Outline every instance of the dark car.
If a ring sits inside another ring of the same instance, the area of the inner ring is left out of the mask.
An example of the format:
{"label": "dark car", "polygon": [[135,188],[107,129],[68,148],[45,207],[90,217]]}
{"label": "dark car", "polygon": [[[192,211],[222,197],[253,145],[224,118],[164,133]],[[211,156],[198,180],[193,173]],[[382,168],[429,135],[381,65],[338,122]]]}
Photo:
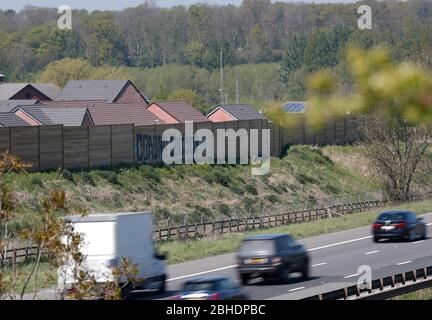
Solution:
{"label": "dark car", "polygon": [[266,280],[272,277],[276,277],[283,282],[287,282],[291,273],[300,272],[304,280],[309,277],[309,257],[304,247],[296,242],[289,234],[266,234],[248,237],[243,241],[237,257],[237,268],[241,281],[244,285],[248,284],[249,279],[253,278],[262,277]]}
{"label": "dark car", "polygon": [[208,277],[193,278],[183,283],[182,288],[172,299],[175,300],[246,300],[248,297],[241,287],[228,278],[221,276]]}
{"label": "dark car", "polygon": [[382,239],[405,239],[411,241],[418,239],[423,239],[427,236],[426,226],[422,218],[417,217],[416,213],[411,211],[390,211],[381,213],[373,224],[373,231],[374,241],[378,242]]}

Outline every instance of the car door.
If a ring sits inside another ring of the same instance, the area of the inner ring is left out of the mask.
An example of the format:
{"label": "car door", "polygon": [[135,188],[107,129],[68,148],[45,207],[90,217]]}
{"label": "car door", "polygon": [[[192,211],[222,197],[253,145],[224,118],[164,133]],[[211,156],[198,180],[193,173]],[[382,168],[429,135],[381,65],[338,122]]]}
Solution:
{"label": "car door", "polygon": [[299,247],[297,243],[289,236],[287,236],[283,238],[285,243],[286,243],[287,249],[288,254],[290,258],[292,269],[297,270],[301,267],[303,257],[301,247]]}

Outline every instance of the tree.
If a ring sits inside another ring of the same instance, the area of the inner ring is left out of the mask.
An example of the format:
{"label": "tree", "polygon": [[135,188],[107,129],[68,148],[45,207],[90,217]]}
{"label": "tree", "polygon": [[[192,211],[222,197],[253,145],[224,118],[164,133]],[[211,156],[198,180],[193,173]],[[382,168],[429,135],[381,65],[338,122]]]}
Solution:
{"label": "tree", "polygon": [[289,75],[295,70],[299,68],[303,65],[304,61],[304,51],[306,47],[306,37],[302,34],[295,34],[288,42],[286,49],[284,51],[282,59],[280,63],[279,72],[279,77],[282,82],[286,85],[288,85]]}
{"label": "tree", "polygon": [[348,113],[366,116],[368,120],[360,123],[359,132],[364,152],[370,161],[384,190],[391,200],[406,200],[410,195],[413,179],[422,163],[426,158],[426,153],[431,145],[432,97],[432,79],[427,72],[417,66],[407,62],[395,64],[391,61],[389,51],[383,48],[375,48],[367,52],[354,46],[348,53],[348,68],[354,81],[354,91],[349,95],[342,95],[338,88],[337,82],[330,70],[323,70],[312,76],[309,85],[310,92],[307,119],[313,125],[322,125],[327,117],[339,117],[344,116]]}
{"label": "tree", "polygon": [[391,107],[392,111],[387,115],[382,112],[374,112],[366,116],[359,122],[357,131],[360,146],[363,153],[368,159],[373,171],[379,179],[382,189],[389,199],[393,201],[404,201],[409,199],[411,195],[411,190],[413,181],[418,171],[425,163],[430,162],[428,150],[432,145],[432,128],[427,125],[414,126],[404,119],[398,107]]}
{"label": "tree", "polygon": [[257,24],[250,31],[248,37],[248,41],[246,55],[249,61],[254,63],[266,61],[270,60],[271,56],[271,51],[268,44],[268,40],[261,26]]}
{"label": "tree", "polygon": [[40,76],[38,80],[42,82],[50,82],[62,87],[70,80],[82,80],[89,79],[94,69],[88,62],[78,59],[74,59],[67,58],[53,62],[47,66]]}

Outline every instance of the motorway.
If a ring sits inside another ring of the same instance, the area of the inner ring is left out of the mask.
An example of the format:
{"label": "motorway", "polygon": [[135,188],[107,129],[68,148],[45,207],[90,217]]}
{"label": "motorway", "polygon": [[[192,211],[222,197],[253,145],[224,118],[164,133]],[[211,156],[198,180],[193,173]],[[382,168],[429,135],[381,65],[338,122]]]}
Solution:
{"label": "motorway", "polygon": [[[258,279],[244,288],[249,295],[251,299],[297,299],[341,288],[345,286],[356,284],[359,277],[358,266],[367,265],[371,267],[373,279],[426,266],[432,266],[432,213],[423,216],[428,229],[428,239],[412,242],[389,242],[373,243],[370,226],[343,231],[299,240],[309,252],[311,259],[311,280],[303,281],[294,275],[288,284],[266,283]],[[226,275],[238,282],[235,266],[235,253],[231,253],[169,266],[169,275],[168,290],[173,291],[178,290],[182,282],[191,277],[202,275]]]}
{"label": "motorway", "polygon": [[[258,278],[243,288],[251,299],[272,299],[295,300],[356,284],[359,277],[358,268],[363,265],[369,265],[372,270],[372,278],[376,279],[381,277],[432,265],[432,213],[422,215],[427,226],[429,239],[412,242],[389,242],[373,243],[370,226],[342,231],[299,240],[309,252],[311,260],[311,279],[304,281],[294,275],[288,283],[284,284],[265,282]],[[155,295],[146,293],[135,295],[135,299],[166,299],[179,289],[183,281],[196,276],[205,275],[225,275],[238,282],[235,266],[235,253],[231,253],[168,266],[168,278],[167,292],[162,295]],[[54,299],[54,290],[47,290],[39,294],[39,299]]]}

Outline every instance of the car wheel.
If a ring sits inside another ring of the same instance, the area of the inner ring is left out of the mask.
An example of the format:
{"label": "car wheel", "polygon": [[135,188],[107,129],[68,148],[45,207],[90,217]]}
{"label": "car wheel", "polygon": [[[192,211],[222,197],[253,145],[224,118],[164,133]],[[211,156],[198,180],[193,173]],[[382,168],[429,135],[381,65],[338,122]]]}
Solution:
{"label": "car wheel", "polygon": [[306,260],[301,273],[302,273],[302,279],[305,280],[309,279],[310,275],[310,270],[308,261]]}
{"label": "car wheel", "polygon": [[375,236],[373,239],[373,240],[375,243],[379,243],[380,242],[380,238]]}
{"label": "car wheel", "polygon": [[424,227],[423,230],[421,240],[423,240],[427,238],[427,234],[426,227]]}
{"label": "car wheel", "polygon": [[414,230],[413,229],[409,231],[408,240],[410,242],[414,241],[416,238],[416,234]]}
{"label": "car wheel", "polygon": [[280,271],[279,278],[282,283],[286,283],[290,280],[289,279],[290,272],[288,267],[284,268],[284,269]]}
{"label": "car wheel", "polygon": [[241,278],[241,283],[246,286],[247,284],[248,286],[249,277],[250,276],[246,274],[242,274],[240,278]]}
{"label": "car wheel", "polygon": [[161,282],[161,284],[157,291],[159,293],[164,293],[166,289],[166,284],[165,277]]}

